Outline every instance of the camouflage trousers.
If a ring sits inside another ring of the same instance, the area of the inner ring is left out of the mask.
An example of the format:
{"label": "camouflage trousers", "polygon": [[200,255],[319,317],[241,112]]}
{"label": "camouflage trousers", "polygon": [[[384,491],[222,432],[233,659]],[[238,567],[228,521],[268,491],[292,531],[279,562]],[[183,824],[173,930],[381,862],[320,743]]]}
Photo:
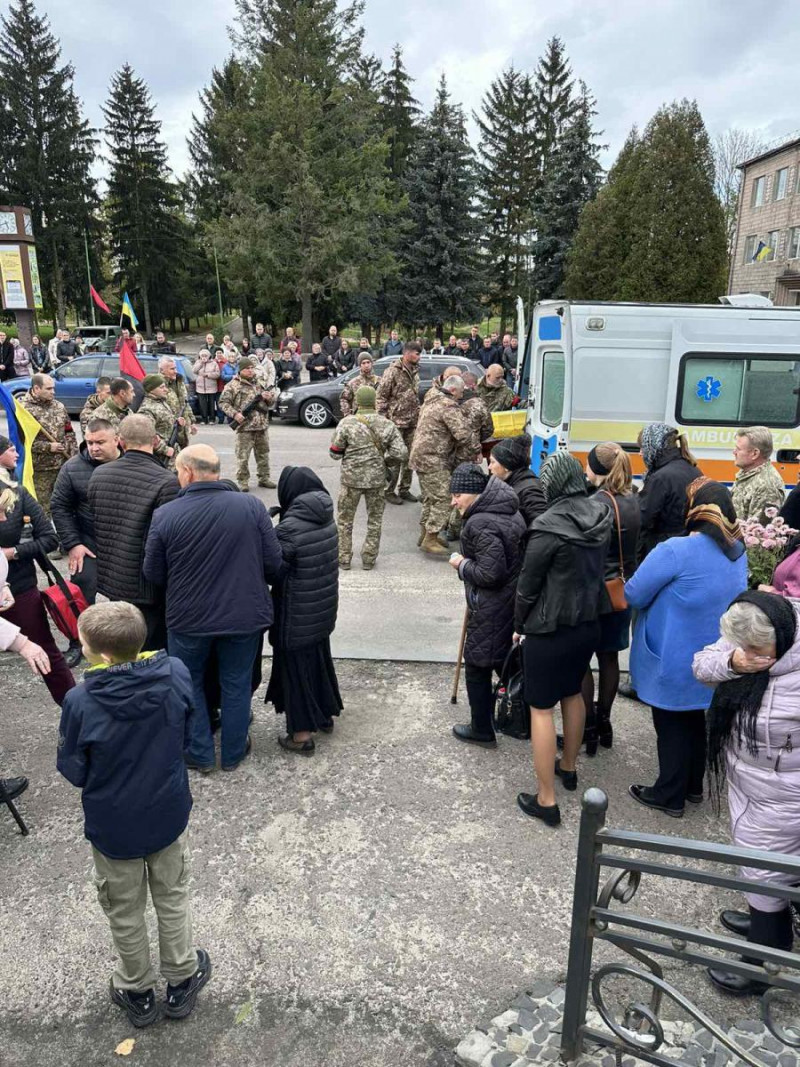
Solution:
{"label": "camouflage trousers", "polygon": [[258,483],[270,481],[269,448],[268,430],[262,431],[237,431],[235,441],[235,454],[237,465],[237,482],[240,488],[247,488],[249,483],[249,458],[252,451],[255,455]]}
{"label": "camouflage trousers", "polygon": [[425,526],[426,532],[437,533],[446,527],[450,516],[451,506],[450,482],[451,474],[449,470],[441,470],[428,473],[417,473],[421,491],[422,503],[420,523]]}
{"label": "camouflage trousers", "polygon": [[51,469],[37,470],[34,467],[33,479],[37,500],[49,519],[50,517],[50,498],[60,469]]}
{"label": "camouflage trousers", "polygon": [[367,529],[361,552],[362,561],[366,563],[374,563],[378,555],[382,530],[382,520],[385,504],[384,490],[380,488],[361,488],[341,485],[338,501],[339,562],[350,563],[352,556],[353,524],[360,500],[363,494],[367,513]]}
{"label": "camouflage trousers", "polygon": [[[387,490],[400,494],[410,490],[413,474],[412,470],[405,464],[398,461],[387,460]],[[410,454],[416,428],[397,428]]]}

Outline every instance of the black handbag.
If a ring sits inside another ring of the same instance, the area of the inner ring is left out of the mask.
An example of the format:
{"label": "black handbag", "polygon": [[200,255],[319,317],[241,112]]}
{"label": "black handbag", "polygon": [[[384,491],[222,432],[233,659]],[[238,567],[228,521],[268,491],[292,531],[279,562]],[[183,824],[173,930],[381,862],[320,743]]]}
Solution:
{"label": "black handbag", "polygon": [[494,691],[494,721],[495,731],[514,738],[524,740],[530,739],[530,712],[524,698],[524,682],[521,646],[519,642],[512,646],[504,661],[499,680]]}

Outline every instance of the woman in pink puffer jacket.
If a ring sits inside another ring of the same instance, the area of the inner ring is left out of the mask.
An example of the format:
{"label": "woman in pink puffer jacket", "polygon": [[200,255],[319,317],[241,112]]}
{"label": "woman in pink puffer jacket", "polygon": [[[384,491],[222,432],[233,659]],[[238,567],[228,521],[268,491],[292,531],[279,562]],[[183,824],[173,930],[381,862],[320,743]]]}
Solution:
{"label": "woman in pink puffer jacket", "polygon": [[[716,687],[708,715],[710,780],[719,788],[727,778],[732,835],[735,845],[800,856],[800,606],[776,594],[753,590],[737,596],[721,619],[722,638],[695,655],[692,667],[697,680]],[[791,950],[793,933],[788,899],[755,893],[746,894],[750,914],[724,910],[720,917],[723,925],[754,943]],[[711,980],[729,993],[754,993],[764,988],[758,983],[720,968],[709,968]],[[797,885],[797,879],[787,873],[742,867],[742,878],[789,886]]]}

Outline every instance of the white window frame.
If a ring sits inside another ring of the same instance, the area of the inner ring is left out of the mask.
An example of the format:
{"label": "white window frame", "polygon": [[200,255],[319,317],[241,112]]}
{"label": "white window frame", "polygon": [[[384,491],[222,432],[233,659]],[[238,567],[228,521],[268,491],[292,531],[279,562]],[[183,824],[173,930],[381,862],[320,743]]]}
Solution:
{"label": "white window frame", "polygon": [[765,243],[771,250],[771,253],[766,256],[763,262],[770,262],[774,260],[778,257],[780,242],[780,230],[766,232]]}
{"label": "white window frame", "polygon": [[762,207],[765,202],[766,186],[766,175],[761,175],[754,179],[752,194],[752,207]]}
{"label": "white window frame", "polygon": [[747,235],[744,241],[744,254],[743,261],[745,264],[754,262],[754,257],[759,238],[757,234]]}
{"label": "white window frame", "polygon": [[790,227],[788,234],[788,250],[787,259],[793,259],[800,258],[800,226]]}
{"label": "white window frame", "polygon": [[773,183],[773,201],[779,201],[785,198],[788,192],[788,188],[789,166],[778,169],[775,173]]}

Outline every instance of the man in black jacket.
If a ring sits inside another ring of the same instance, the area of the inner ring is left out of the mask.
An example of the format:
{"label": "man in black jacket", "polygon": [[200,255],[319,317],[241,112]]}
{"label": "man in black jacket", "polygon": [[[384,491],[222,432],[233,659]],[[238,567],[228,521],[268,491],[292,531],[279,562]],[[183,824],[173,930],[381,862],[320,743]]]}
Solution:
{"label": "man in black jacket", "polygon": [[[80,445],[79,454],[66,462],[59,471],[50,501],[51,514],[62,548],[67,554],[71,580],[82,590],[88,604],[95,604],[97,589],[97,545],[95,537],[94,520],[88,501],[89,482],[96,468],[121,456],[116,427],[106,420],[94,419],[88,423],[84,440]],[[78,666],[82,653],[80,640],[71,641],[65,657],[69,667]]]}
{"label": "man in black jacket", "polygon": [[72,339],[68,330],[62,331],[62,339],[58,344],[56,348],[56,357],[59,365],[70,361],[80,354],[80,350],[75,340]]}
{"label": "man in black jacket", "polygon": [[321,347],[322,351],[333,360],[341,348],[341,340],[338,334],[336,325],[331,325],[327,336],[322,340]]}
{"label": "man in black jacket", "polygon": [[308,370],[310,382],[326,381],[332,374],[333,359],[322,350],[322,346],[318,343],[312,344],[312,352],[306,361],[306,369]]}
{"label": "man in black jacket", "polygon": [[265,331],[265,326],[261,323],[256,323],[254,335],[250,338],[253,351],[260,349],[265,351],[273,349],[273,342],[272,335]]}
{"label": "man in black jacket", "polygon": [[154,511],[176,497],[179,487],[175,474],[165,469],[153,455],[155,440],[152,420],[146,416],[130,415],[121,422],[119,434],[124,453],[122,457],[95,470],[89,482],[88,501],[93,514],[97,547],[98,591],[111,600],[124,600],[134,604],[141,610],[147,623],[148,633],[144,649],[150,651],[164,648],[166,642],[163,591],[144,578],[142,569],[147,536]]}
{"label": "man in black jacket", "polygon": [[176,352],[176,347],[174,343],[167,340],[163,331],[159,330],[156,334],[155,342],[151,346],[151,350],[154,354],[169,355],[174,355]]}
{"label": "man in black jacket", "polygon": [[0,331],[0,381],[4,381],[15,377],[14,362],[14,348],[7,336],[4,332]]}

